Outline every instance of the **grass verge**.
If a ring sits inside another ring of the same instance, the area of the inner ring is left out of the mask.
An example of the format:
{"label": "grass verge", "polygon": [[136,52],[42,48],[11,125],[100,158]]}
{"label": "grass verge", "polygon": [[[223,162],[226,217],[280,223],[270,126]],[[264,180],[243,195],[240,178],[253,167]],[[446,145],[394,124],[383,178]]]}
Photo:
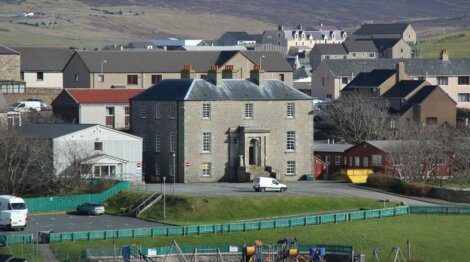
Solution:
{"label": "grass verge", "polygon": [[[166,219],[163,219],[163,200],[159,201],[156,205],[141,214],[139,218],[166,223],[180,225],[200,224],[221,223],[275,217],[310,214],[322,212],[381,208],[384,204],[374,200],[362,198],[342,197],[295,196],[288,195],[280,196],[252,196],[242,197],[232,196],[228,197],[224,196],[209,196],[211,197],[175,195],[166,197]],[[390,202],[389,206],[396,205]]]}
{"label": "grass verge", "polygon": [[129,208],[135,203],[139,201],[143,200],[150,195],[150,193],[144,192],[134,191],[128,190],[124,190],[115,195],[107,200],[104,204],[106,209],[106,213],[114,215],[118,215],[121,214],[122,210],[125,210]]}
{"label": "grass verge", "polygon": [[470,224],[466,215],[408,215],[399,217],[371,220],[350,222],[283,229],[243,232],[225,234],[177,237],[166,237],[93,241],[89,242],[85,241],[70,243],[52,243],[53,250],[61,261],[65,260],[68,254],[75,262],[83,250],[90,248],[113,248],[113,242],[117,249],[127,244],[138,244],[144,247],[153,247],[165,245],[170,245],[172,240],[176,240],[179,245],[212,244],[249,244],[258,239],[266,243],[273,243],[287,236],[296,236],[301,244],[321,243],[334,244],[353,244],[356,252],[365,253],[368,261],[372,260],[372,250],[378,246],[382,250],[379,254],[380,260],[385,260],[394,246],[399,246],[405,253],[407,237],[411,240],[413,261],[467,261],[470,256],[470,237]]}

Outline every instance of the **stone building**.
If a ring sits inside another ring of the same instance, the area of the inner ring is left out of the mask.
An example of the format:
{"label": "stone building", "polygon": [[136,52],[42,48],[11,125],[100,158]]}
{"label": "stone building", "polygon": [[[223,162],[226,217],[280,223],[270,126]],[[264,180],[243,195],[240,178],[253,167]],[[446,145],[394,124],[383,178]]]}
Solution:
{"label": "stone building", "polygon": [[0,80],[20,81],[20,53],[6,46],[0,45]]}
{"label": "stone building", "polygon": [[171,79],[165,80],[131,99],[131,133],[143,137],[144,145],[144,171],[147,182],[161,181],[164,176],[171,182],[176,169],[176,181],[181,183],[231,181],[249,181],[258,176],[273,176],[281,180],[292,181],[301,179],[303,174],[312,174],[313,128],[312,102],[310,97],[278,80],[271,79],[262,81],[263,72],[258,69],[251,71],[251,81],[238,79],[223,79],[214,67],[205,80],[199,79]]}

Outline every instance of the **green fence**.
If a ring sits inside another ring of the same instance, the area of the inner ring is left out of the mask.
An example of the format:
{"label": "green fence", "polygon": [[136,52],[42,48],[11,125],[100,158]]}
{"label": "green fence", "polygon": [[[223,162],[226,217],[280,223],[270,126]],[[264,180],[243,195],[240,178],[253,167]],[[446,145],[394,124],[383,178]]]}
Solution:
{"label": "green fence", "polygon": [[446,206],[442,205],[438,206],[437,205],[435,206],[410,206],[410,213],[413,214],[470,214],[470,206]]}
{"label": "green fence", "polygon": [[[230,253],[230,249],[236,247],[237,251],[242,253],[243,245],[239,244],[233,245],[202,245],[180,246],[181,252],[184,254],[192,254],[196,249],[198,254],[216,253],[217,249],[222,253]],[[305,244],[303,245],[299,245],[298,248],[300,252],[308,252],[312,248],[316,249],[319,248],[325,248],[326,253],[345,254],[349,254],[353,252],[353,245],[335,245],[313,244]],[[111,248],[106,248],[102,249],[86,249],[83,253],[83,258],[104,257],[121,256],[121,249],[119,248],[115,249]],[[153,247],[156,251],[157,255],[176,254],[178,253],[175,247],[169,246]],[[148,255],[148,248],[142,248],[141,251],[143,255]],[[137,254],[137,249],[136,251],[135,246],[132,250],[131,254]]]}
{"label": "green fence", "polygon": [[58,211],[62,211],[75,210],[77,206],[83,203],[88,202],[103,202],[114,195],[123,190],[130,188],[130,183],[126,181],[119,181],[112,187],[100,193],[92,194],[87,194],[67,196],[50,197],[30,198],[26,198],[25,201],[26,204],[30,213],[44,213]]}
{"label": "green fence", "polygon": [[133,238],[163,236],[176,236],[193,235],[212,234],[247,231],[285,228],[332,223],[388,217],[409,214],[409,206],[400,206],[398,207],[369,210],[317,215],[271,220],[238,223],[218,224],[183,226],[160,227],[150,228],[124,229],[78,232],[63,232],[50,234],[50,242],[58,242],[90,240],[100,240],[120,238]]}
{"label": "green fence", "polygon": [[0,245],[6,245],[4,246],[15,244],[29,244],[33,243],[33,235],[31,234],[26,234],[22,235],[0,235]]}

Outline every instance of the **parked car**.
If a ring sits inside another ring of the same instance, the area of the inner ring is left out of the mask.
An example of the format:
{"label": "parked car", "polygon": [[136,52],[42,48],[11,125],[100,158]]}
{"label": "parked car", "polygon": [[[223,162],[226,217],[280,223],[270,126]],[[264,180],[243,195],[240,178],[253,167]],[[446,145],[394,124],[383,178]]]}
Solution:
{"label": "parked car", "polygon": [[105,208],[102,204],[96,203],[83,203],[77,207],[77,212],[80,214],[97,215],[101,215],[105,213]]}
{"label": "parked car", "polygon": [[24,112],[35,111],[39,111],[43,110],[47,108],[47,106],[45,103],[38,101],[18,101],[11,106],[10,110],[15,112],[19,112],[23,113]]}
{"label": "parked car", "polygon": [[19,197],[8,195],[0,195],[0,227],[10,230],[14,229],[18,229],[23,230],[27,226],[28,214],[28,210],[23,199]]}
{"label": "parked car", "polygon": [[258,192],[261,191],[261,192],[270,191],[278,191],[282,192],[288,189],[286,185],[281,183],[275,179],[274,178],[264,177],[258,177],[254,179],[253,185],[253,189]]}

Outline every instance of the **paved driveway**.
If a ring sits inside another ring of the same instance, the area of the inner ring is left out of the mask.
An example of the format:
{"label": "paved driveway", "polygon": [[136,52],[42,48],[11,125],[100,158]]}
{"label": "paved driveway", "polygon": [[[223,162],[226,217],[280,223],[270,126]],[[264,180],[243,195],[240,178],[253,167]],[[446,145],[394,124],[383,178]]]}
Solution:
{"label": "paved driveway", "polygon": [[95,216],[82,215],[62,214],[54,214],[52,215],[29,215],[27,228],[23,231],[1,231],[0,234],[34,234],[38,231],[46,231],[51,230],[56,232],[87,231],[111,229],[143,228],[163,226],[162,224],[151,222],[129,217],[113,216],[109,215]]}
{"label": "paved driveway", "polygon": [[[282,193],[276,192],[255,192],[252,188],[252,183],[222,183],[188,184],[175,184],[175,186],[171,183],[166,183],[166,192],[170,193],[190,195],[224,195],[229,196],[258,195],[279,195],[283,194],[296,195],[336,196],[355,197],[361,197],[379,200],[388,200],[398,202],[405,202],[412,205],[430,205],[429,203],[407,198],[387,194],[368,190],[351,187],[346,183],[341,183],[325,181],[300,181],[296,182],[286,182],[288,190]],[[141,186],[135,189],[146,191],[155,191],[162,192],[163,184],[150,184],[152,185]]]}

